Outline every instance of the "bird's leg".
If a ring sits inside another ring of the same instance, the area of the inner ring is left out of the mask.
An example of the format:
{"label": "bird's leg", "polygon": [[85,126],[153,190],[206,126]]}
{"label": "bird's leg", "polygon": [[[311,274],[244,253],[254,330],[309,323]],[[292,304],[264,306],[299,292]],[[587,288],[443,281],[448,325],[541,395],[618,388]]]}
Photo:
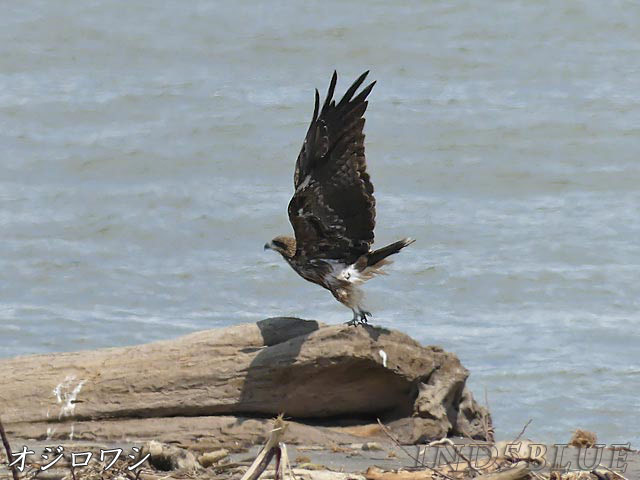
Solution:
{"label": "bird's leg", "polygon": [[362,325],[368,325],[368,317],[372,316],[372,314],[370,312],[362,310],[360,310],[359,313],[359,324]]}
{"label": "bird's leg", "polygon": [[372,315],[370,312],[358,309],[359,310],[353,310],[354,315],[352,319],[345,324],[352,326],[368,325],[368,317],[371,317]]}
{"label": "bird's leg", "polygon": [[359,324],[360,319],[356,310],[353,310],[353,319],[345,323],[347,324],[345,325],[356,326]]}

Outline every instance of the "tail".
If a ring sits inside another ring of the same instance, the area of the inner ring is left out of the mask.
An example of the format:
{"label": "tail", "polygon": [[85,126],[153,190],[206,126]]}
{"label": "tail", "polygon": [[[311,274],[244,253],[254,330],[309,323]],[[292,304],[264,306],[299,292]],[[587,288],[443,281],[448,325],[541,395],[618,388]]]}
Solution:
{"label": "tail", "polygon": [[374,266],[389,256],[398,253],[402,249],[407,246],[415,242],[415,239],[410,238],[406,238],[374,251],[366,255],[367,261],[367,267]]}

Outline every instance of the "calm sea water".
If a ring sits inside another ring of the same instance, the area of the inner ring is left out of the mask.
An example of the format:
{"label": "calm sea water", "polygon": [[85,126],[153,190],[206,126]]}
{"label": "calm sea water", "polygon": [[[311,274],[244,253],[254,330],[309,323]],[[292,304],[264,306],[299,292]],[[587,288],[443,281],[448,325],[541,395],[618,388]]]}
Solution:
{"label": "calm sea water", "polygon": [[266,240],[291,230],[286,216],[294,163],[312,112],[314,87],[324,92],[334,67],[340,72],[340,93],[366,68],[377,81],[367,116],[367,156],[378,199],[378,245],[410,235],[418,241],[398,256],[388,275],[368,283],[368,304],[378,325],[401,329],[427,344],[439,344],[457,353],[471,372],[470,385],[481,402],[487,394],[499,438],[513,438],[529,418],[528,436],[550,442],[565,442],[577,426],[595,431],[603,442],[640,442],[640,28],[640,4],[629,1],[466,1],[364,2],[247,2],[232,8],[227,2],[76,1],[62,2],[28,1],[5,4],[0,30],[0,356],[128,345],[282,314],[339,323],[352,316],[325,291],[302,280],[272,252],[261,250]]}

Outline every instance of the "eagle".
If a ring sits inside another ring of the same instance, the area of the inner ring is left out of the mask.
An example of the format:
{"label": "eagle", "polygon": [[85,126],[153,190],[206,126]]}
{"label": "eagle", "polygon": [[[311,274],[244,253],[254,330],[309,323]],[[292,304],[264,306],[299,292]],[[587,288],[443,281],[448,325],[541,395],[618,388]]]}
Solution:
{"label": "eagle", "polygon": [[374,190],[366,166],[363,128],[365,123],[364,114],[368,104],[367,98],[376,82],[371,83],[356,94],[368,75],[368,71],[359,76],[337,104],[333,98],[338,74],[334,71],[326,96],[321,108],[319,92],[315,89],[315,105],[311,122],[296,162],[294,177],[294,193],[288,206],[288,214],[295,236],[277,236],[263,247],[279,253],[290,266],[304,279],[328,289],[338,301],[353,311],[353,318],[346,324],[365,325],[372,314],[363,308],[363,295],[360,285],[375,276],[384,273],[381,268],[390,263],[389,257],[415,241],[410,238],[405,238],[379,249],[373,250],[375,218],[375,205]]}

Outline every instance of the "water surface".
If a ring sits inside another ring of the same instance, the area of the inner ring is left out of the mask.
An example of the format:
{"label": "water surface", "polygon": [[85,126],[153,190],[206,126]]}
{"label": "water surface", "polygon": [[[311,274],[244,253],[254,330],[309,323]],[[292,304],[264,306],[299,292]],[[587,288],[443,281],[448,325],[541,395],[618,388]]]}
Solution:
{"label": "water surface", "polygon": [[285,314],[338,324],[352,316],[325,291],[302,280],[263,243],[278,234],[290,232],[285,208],[292,192],[293,165],[313,109],[313,87],[325,90],[334,67],[340,72],[340,93],[366,68],[377,81],[367,115],[367,156],[378,199],[377,245],[410,235],[418,241],[398,256],[388,275],[366,285],[376,324],[401,329],[426,344],[438,344],[458,354],[471,372],[470,384],[478,399],[488,398],[499,438],[513,438],[530,417],[529,436],[548,442],[566,442],[575,427],[596,431],[603,442],[640,442],[640,224],[640,66],[640,6],[634,2],[471,1],[385,2],[245,2],[238,8],[223,2],[77,1],[14,1],[0,21],[0,356],[126,345]]}

